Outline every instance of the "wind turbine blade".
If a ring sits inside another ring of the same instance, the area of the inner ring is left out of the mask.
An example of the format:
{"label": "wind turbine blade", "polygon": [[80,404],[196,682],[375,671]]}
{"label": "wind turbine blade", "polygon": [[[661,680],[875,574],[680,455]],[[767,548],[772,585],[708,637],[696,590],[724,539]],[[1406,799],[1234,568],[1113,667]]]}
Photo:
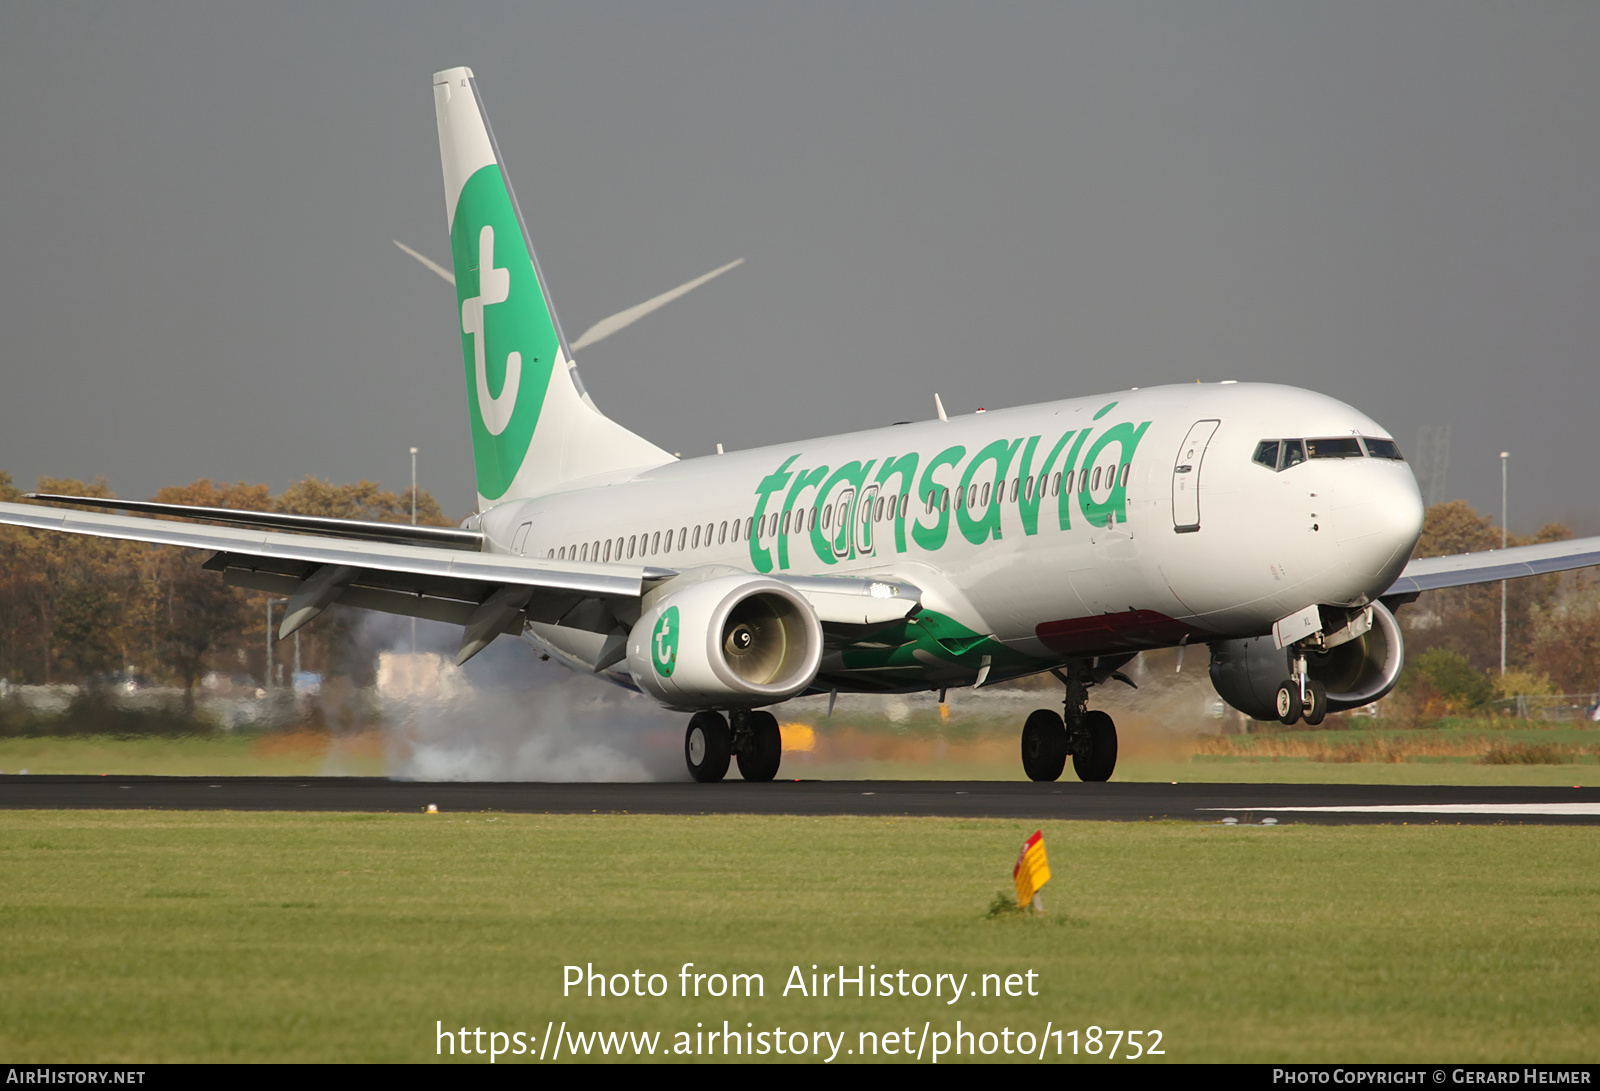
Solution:
{"label": "wind turbine blade", "polygon": [[570,344],[574,352],[591,345],[623,329],[668,303],[743,263],[745,259],[740,258],[653,298],[599,321]]}
{"label": "wind turbine blade", "polygon": [[426,267],[454,286],[456,281],[453,273],[415,250],[397,240],[392,240],[396,246]]}

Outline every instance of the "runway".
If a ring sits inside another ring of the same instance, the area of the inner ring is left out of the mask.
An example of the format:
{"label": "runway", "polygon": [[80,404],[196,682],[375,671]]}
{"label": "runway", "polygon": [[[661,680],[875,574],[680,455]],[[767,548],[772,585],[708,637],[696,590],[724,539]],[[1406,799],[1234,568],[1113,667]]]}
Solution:
{"label": "runway", "polygon": [[762,815],[1007,818],[1034,821],[1178,821],[1276,823],[1600,824],[1600,788],[1397,786],[1115,782],[1096,784],[1074,782],[820,781],[577,784],[553,783],[414,782],[372,778],[193,777],[0,775],[0,809],[125,809],[420,813],[432,804],[444,813]]}

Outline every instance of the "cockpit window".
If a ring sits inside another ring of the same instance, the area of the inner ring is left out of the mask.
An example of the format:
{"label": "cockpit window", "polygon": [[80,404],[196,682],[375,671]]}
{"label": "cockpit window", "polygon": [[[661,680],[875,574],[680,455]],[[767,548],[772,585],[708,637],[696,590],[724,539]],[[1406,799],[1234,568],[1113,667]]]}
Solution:
{"label": "cockpit window", "polygon": [[1335,458],[1362,458],[1363,454],[1359,440],[1354,437],[1341,437],[1325,439],[1310,439],[1306,441],[1307,454],[1312,459]]}
{"label": "cockpit window", "polygon": [[1272,439],[1259,441],[1251,461],[1280,473],[1309,459],[1352,458],[1369,457],[1403,461],[1403,457],[1396,443],[1391,439],[1349,436],[1311,439]]}

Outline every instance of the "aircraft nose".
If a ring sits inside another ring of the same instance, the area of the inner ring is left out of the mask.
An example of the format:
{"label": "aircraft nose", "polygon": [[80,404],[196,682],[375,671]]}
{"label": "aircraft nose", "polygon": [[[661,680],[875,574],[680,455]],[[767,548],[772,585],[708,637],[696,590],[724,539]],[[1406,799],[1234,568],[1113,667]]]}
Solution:
{"label": "aircraft nose", "polygon": [[1362,474],[1363,480],[1352,482],[1344,503],[1331,512],[1340,553],[1354,575],[1366,580],[1370,575],[1369,594],[1375,595],[1390,585],[1407,562],[1422,529],[1424,508],[1415,479],[1404,464],[1378,465],[1368,463],[1360,468],[1374,472]]}

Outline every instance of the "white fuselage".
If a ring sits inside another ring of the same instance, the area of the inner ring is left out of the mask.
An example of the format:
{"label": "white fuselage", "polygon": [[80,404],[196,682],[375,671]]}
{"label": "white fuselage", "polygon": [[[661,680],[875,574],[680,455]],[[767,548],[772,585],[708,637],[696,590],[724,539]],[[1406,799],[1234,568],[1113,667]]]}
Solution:
{"label": "white fuselage", "polygon": [[[924,609],[1016,656],[1002,673],[1019,674],[1076,658],[1265,633],[1274,621],[1311,604],[1362,605],[1375,599],[1399,575],[1420,532],[1423,504],[1406,463],[1381,457],[1314,458],[1280,470],[1252,460],[1263,440],[1388,436],[1372,419],[1335,399],[1302,390],[1263,384],[1198,384],[1152,388],[980,413],[675,462],[626,477],[492,507],[480,517],[489,551],[688,568],[717,564],[766,574],[889,575],[921,587]],[[922,677],[902,663],[891,677],[862,675],[862,689],[969,682],[976,665],[954,654],[931,656]],[[836,655],[823,669],[833,687],[851,689],[850,675]]]}

